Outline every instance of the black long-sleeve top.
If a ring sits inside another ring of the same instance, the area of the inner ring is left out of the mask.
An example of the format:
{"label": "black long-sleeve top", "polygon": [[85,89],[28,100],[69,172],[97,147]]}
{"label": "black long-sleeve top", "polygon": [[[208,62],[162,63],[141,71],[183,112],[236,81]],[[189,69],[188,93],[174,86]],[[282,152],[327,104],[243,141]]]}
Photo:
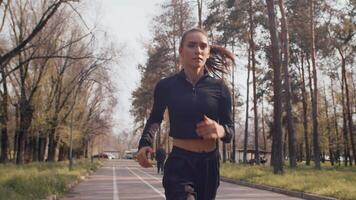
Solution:
{"label": "black long-sleeve top", "polygon": [[216,121],[225,128],[225,136],[221,140],[226,143],[229,143],[234,133],[234,125],[232,120],[231,103],[231,96],[229,88],[226,85],[223,80],[214,78],[206,72],[203,75],[194,86],[187,80],[184,71],[182,71],[170,77],[162,79],[156,84],[154,91],[154,101],[150,116],[145,125],[143,133],[139,143],[139,148],[152,145],[155,133],[158,129],[163,118],[164,111],[168,107],[170,126],[170,131],[169,135],[174,138],[187,139],[191,139],[202,138],[195,132],[197,123],[203,120],[204,115]]}

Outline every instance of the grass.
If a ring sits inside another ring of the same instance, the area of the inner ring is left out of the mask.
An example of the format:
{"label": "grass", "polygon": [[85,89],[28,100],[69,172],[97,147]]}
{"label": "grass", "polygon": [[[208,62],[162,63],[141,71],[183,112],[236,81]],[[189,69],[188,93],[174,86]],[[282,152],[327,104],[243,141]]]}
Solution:
{"label": "grass", "polygon": [[315,194],[332,197],[344,200],[356,200],[356,167],[351,167],[337,166],[335,167],[326,165],[320,170],[316,170],[311,166],[300,164],[297,169],[291,169],[285,166],[285,173],[282,175],[274,175],[272,167],[268,166],[255,166],[231,164],[227,163],[222,165],[221,170],[221,176],[238,180],[242,180],[253,183],[267,185],[294,191],[298,191]]}
{"label": "grass", "polygon": [[62,195],[68,190],[67,186],[91,170],[95,170],[100,164],[99,162],[90,163],[90,160],[76,160],[74,167],[72,171],[68,171],[68,162],[40,163],[32,163],[19,166],[12,164],[4,164],[0,165],[0,199],[23,200],[44,199],[51,194]]}

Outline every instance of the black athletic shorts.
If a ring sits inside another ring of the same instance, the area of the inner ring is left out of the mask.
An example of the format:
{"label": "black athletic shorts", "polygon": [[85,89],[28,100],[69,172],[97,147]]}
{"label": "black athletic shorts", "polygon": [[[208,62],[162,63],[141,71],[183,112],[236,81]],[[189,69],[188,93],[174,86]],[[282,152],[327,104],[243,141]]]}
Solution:
{"label": "black athletic shorts", "polygon": [[211,200],[215,199],[216,194],[219,183],[219,157],[217,149],[216,151],[199,153],[189,151],[173,146],[172,152],[169,155],[164,167],[163,187],[165,188],[166,200],[184,200],[188,199],[205,200]]}

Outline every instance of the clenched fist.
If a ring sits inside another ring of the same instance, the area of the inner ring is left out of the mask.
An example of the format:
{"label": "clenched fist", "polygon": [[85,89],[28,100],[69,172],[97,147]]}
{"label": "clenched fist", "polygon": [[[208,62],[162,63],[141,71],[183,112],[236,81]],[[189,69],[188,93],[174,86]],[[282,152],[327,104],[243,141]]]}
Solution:
{"label": "clenched fist", "polygon": [[139,151],[137,155],[137,159],[140,165],[145,168],[152,167],[152,165],[148,160],[148,155],[149,153],[153,153],[153,151],[151,147],[147,146],[143,147],[139,150]]}
{"label": "clenched fist", "polygon": [[205,115],[204,116],[203,121],[199,122],[196,127],[196,131],[198,135],[202,137],[204,139],[218,139],[224,137],[225,133],[223,126],[222,126],[215,121],[209,118]]}

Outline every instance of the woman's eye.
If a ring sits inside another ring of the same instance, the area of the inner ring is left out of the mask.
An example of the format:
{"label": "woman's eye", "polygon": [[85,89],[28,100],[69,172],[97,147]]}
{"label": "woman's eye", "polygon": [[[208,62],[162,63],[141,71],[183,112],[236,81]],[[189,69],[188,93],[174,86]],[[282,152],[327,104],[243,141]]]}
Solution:
{"label": "woman's eye", "polygon": [[190,48],[194,48],[196,45],[193,43],[189,43],[188,46]]}
{"label": "woman's eye", "polygon": [[202,49],[204,49],[208,46],[205,44],[201,44],[200,47]]}

